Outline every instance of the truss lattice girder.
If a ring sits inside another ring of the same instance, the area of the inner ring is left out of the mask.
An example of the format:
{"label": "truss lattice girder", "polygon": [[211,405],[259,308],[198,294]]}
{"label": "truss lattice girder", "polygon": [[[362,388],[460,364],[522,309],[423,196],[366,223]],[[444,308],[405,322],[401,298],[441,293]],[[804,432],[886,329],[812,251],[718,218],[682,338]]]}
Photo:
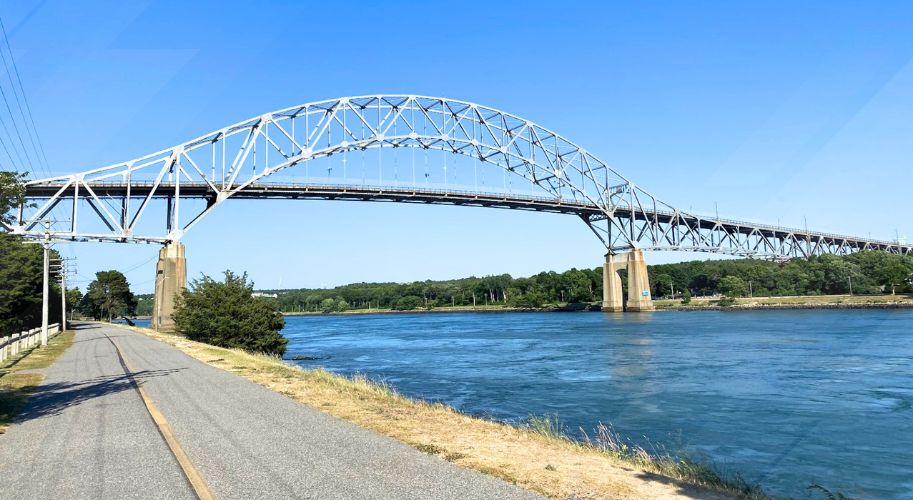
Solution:
{"label": "truss lattice girder", "polygon": [[[778,257],[848,252],[868,248],[879,248],[900,253],[910,253],[910,247],[888,242],[785,229],[736,221],[711,220],[675,209],[629,181],[620,173],[568,139],[523,118],[478,104],[443,98],[408,95],[379,95],[341,98],[300,105],[251,118],[177,146],[122,163],[75,174],[27,182],[27,198],[39,202],[39,209],[29,217],[21,217],[10,231],[32,237],[44,236],[39,221],[66,200],[73,206],[69,230],[54,232],[55,239],[161,243],[176,240],[216,207],[231,197],[274,197],[264,178],[307,161],[349,151],[383,148],[420,148],[477,158],[522,177],[543,190],[545,203],[515,196],[504,205],[510,208],[533,207],[536,211],[571,206],[586,207],[572,213],[580,214],[611,252],[634,248],[673,250],[691,250]],[[164,198],[169,202],[164,229],[152,234],[137,234],[138,226],[152,200]],[[91,233],[80,230],[78,209],[81,201],[92,209],[88,214],[109,229],[109,233]],[[396,200],[467,204],[454,192],[446,191],[437,195],[403,196]],[[204,197],[207,201],[205,208],[182,219],[181,200]],[[359,199],[388,200],[390,190],[381,186],[358,186],[368,192]],[[257,167],[257,144],[266,149],[266,162]],[[304,185],[287,190],[307,199]],[[104,202],[119,201],[117,211]],[[332,186],[331,190],[344,191],[346,186]],[[212,157],[205,165],[200,156]],[[338,194],[327,197],[353,199]],[[247,169],[252,157],[255,168]]]}

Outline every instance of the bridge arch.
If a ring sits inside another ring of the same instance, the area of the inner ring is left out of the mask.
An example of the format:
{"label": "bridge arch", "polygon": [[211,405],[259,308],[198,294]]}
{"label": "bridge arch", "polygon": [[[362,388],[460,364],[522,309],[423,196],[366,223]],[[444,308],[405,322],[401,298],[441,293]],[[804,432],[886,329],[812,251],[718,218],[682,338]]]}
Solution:
{"label": "bridge arch", "polygon": [[[618,172],[570,140],[529,120],[489,107],[461,100],[413,95],[373,95],[339,98],[289,107],[245,120],[176,146],[131,160],[73,175],[57,177],[29,183],[60,186],[61,194],[72,192],[77,197],[75,186],[82,185],[86,197],[93,197],[93,185],[105,182],[152,183],[152,189],[134,211],[118,218],[97,200],[95,210],[113,230],[126,238],[134,238],[138,221],[151,198],[171,196],[173,207],[169,210],[166,240],[174,241],[220,203],[277,174],[313,160],[340,154],[381,148],[413,148],[438,151],[477,159],[525,179],[554,201],[585,204],[602,212],[604,221],[611,221],[615,207],[632,205],[647,197],[654,206],[659,201],[639,189]],[[207,208],[187,221],[180,221],[180,183],[205,183],[213,200]],[[27,227],[41,218],[52,207],[50,203],[24,223]],[[595,233],[608,244],[608,229]],[[626,233],[619,233],[628,245],[637,245]]]}
{"label": "bridge arch", "polygon": [[[354,151],[410,149],[442,152],[446,155],[474,158],[530,183],[542,195],[534,199],[509,194],[501,205],[480,193],[459,194],[448,188],[441,192],[413,189],[413,196],[392,197],[387,185],[364,186],[355,196],[345,182],[324,186],[299,186],[284,190],[292,197],[321,197],[313,193],[323,190],[328,198],[410,201],[477,204],[578,214],[612,254],[636,249],[701,251],[776,258],[877,249],[909,254],[913,249],[903,243],[852,237],[698,215],[677,209],[630,182],[626,177],[572,141],[527,119],[489,107],[457,99],[412,95],[386,94],[337,98],[294,106],[253,117],[166,149],[131,160],[83,172],[27,182],[26,193],[31,200],[42,200],[37,209],[27,215],[24,208],[12,231],[32,238],[44,235],[39,223],[65,199],[73,202],[69,229],[53,231],[54,239],[165,243],[179,241],[182,235],[223,202],[236,197],[272,197],[280,191],[266,182],[302,165]],[[155,198],[166,202],[164,229],[139,225],[142,220],[150,218],[148,208]],[[87,231],[78,226],[79,205],[104,226],[107,232]],[[196,199],[207,201],[201,208],[181,202]]]}

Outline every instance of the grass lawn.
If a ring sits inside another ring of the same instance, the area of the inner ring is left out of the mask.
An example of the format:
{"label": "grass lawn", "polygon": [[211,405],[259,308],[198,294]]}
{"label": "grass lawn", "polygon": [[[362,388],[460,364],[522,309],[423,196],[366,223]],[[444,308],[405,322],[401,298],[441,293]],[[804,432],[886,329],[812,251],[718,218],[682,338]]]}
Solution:
{"label": "grass lawn", "polygon": [[11,359],[0,369],[0,434],[4,433],[22,408],[26,400],[45,377],[34,370],[48,367],[69,348],[75,335],[74,331],[68,330],[50,339],[47,348],[37,347],[19,357]]}

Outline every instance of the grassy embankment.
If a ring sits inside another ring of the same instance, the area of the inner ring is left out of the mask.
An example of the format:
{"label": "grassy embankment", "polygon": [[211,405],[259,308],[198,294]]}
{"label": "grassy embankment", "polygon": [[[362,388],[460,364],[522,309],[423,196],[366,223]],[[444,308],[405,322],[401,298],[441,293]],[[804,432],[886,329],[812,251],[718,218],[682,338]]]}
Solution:
{"label": "grassy embankment", "polygon": [[34,370],[48,367],[69,348],[73,341],[75,334],[71,329],[57,335],[50,339],[46,348],[37,347],[23,353],[15,358],[5,361],[3,366],[0,370],[0,434],[4,433],[21,410],[27,398],[43,380],[44,376]]}
{"label": "grassy embankment", "polygon": [[175,335],[158,333],[145,328],[130,328],[173,346],[205,363],[237,374],[276,392],[340,418],[391,437],[448,461],[492,475],[552,498],[654,498],[684,496],[695,498],[765,497],[763,492],[737,479],[725,479],[705,465],[665,455],[658,456],[623,441],[609,428],[600,428],[587,444],[571,441],[553,418],[531,419],[525,429],[464,415],[447,406],[413,400],[398,394],[388,386],[359,377],[345,378],[320,369],[308,370],[288,364],[277,358],[207,345]]}
{"label": "grassy embankment", "polygon": [[[727,307],[731,309],[796,308],[868,308],[891,307],[913,307],[913,295],[886,295],[831,295],[801,296],[736,298],[734,304]],[[694,310],[698,309],[717,308],[719,298],[693,297],[690,304],[682,304],[680,300],[654,300],[656,309]]]}

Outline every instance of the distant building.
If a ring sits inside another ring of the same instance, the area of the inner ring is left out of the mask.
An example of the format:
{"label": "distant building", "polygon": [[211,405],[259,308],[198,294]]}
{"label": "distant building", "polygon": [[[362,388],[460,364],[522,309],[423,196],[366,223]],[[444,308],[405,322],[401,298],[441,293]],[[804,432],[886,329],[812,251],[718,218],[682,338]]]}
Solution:
{"label": "distant building", "polygon": [[276,298],[278,297],[278,295],[274,293],[254,292],[252,292],[251,296],[255,298],[257,297]]}

